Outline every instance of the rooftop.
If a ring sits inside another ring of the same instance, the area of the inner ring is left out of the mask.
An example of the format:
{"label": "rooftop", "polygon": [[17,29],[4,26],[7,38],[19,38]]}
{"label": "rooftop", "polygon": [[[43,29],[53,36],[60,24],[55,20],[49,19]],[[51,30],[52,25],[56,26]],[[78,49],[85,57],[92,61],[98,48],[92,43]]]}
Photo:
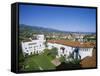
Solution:
{"label": "rooftop", "polygon": [[21,40],[24,42],[28,42],[32,41],[28,38],[23,39],[25,40]]}
{"label": "rooftop", "polygon": [[82,42],[82,43],[77,41],[73,41],[63,40],[47,40],[47,42],[51,43],[55,43],[64,45],[68,46],[77,47],[88,48],[96,46],[95,45],[95,43],[91,42]]}

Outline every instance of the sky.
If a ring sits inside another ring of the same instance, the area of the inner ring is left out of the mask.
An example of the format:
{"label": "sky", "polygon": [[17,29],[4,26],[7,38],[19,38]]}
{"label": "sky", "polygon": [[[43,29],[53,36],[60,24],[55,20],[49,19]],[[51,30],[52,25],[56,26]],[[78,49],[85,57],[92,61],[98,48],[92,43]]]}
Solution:
{"label": "sky", "polygon": [[19,24],[24,24],[32,26],[37,26],[42,27],[55,29],[63,31],[79,32],[96,32],[96,9],[94,8],[79,8],[73,7],[75,8],[69,7],[60,7],[44,6],[28,5],[20,5],[19,8]]}

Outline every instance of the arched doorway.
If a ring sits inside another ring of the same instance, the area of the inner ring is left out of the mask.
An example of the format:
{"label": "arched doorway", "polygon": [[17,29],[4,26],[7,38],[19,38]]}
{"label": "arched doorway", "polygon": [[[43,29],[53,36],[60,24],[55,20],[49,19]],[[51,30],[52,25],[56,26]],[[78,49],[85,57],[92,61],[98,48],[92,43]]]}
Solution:
{"label": "arched doorway", "polygon": [[62,47],[60,49],[64,55],[65,48],[63,47]]}

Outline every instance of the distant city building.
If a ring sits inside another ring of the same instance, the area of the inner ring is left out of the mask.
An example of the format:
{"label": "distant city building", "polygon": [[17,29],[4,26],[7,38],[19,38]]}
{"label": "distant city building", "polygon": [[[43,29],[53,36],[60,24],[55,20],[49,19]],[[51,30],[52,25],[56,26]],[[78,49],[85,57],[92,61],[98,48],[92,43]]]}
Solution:
{"label": "distant city building", "polygon": [[69,34],[68,37],[69,40],[77,41],[82,42],[84,41],[84,36],[86,35],[78,34]]}
{"label": "distant city building", "polygon": [[75,41],[84,42],[84,35],[80,34],[82,35],[78,34],[75,34]]}
{"label": "distant city building", "polygon": [[72,34],[69,34],[67,38],[70,40],[74,40],[74,38]]}

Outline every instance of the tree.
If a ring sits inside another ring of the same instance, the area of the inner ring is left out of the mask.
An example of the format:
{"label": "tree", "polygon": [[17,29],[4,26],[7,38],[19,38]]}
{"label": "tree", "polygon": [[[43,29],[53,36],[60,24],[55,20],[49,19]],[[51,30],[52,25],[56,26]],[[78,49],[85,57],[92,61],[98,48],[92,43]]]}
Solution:
{"label": "tree", "polygon": [[65,56],[61,56],[60,59],[61,62],[65,62],[66,61]]}
{"label": "tree", "polygon": [[58,50],[57,52],[58,49],[54,47],[55,48],[53,48],[50,50],[49,50],[47,55],[51,56],[53,58],[57,57],[55,56],[58,55]]}
{"label": "tree", "polygon": [[58,56],[58,49],[54,47],[54,48],[51,49],[51,53],[56,56],[57,54]]}

